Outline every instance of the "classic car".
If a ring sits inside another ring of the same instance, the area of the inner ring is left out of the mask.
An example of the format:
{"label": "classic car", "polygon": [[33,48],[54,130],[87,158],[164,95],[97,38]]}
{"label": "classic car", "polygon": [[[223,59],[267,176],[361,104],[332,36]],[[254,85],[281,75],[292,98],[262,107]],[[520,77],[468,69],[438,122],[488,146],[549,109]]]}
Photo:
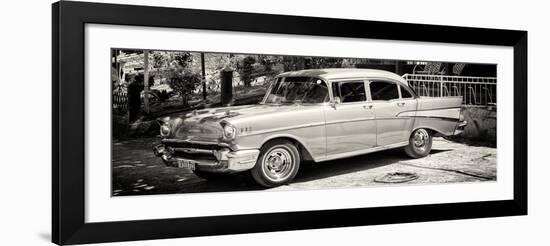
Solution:
{"label": "classic car", "polygon": [[257,183],[267,188],[289,183],[299,171],[300,163],[305,160],[316,163],[355,156],[395,148],[402,148],[411,158],[419,158],[429,155],[432,145],[432,137],[460,134],[466,124],[461,111],[462,97],[418,97],[403,78],[391,72],[369,69],[316,69],[281,73],[274,79],[259,105],[251,105],[206,109],[160,119],[161,143],[153,147],[154,153],[170,166],[190,169],[198,176],[208,179],[215,178],[225,174],[248,171]]}

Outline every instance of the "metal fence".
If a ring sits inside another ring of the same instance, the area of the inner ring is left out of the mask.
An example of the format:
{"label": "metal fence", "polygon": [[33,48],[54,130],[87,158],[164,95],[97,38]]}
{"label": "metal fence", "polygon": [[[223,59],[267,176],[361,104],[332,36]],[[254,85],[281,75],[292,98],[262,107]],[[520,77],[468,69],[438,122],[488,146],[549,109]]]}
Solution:
{"label": "metal fence", "polygon": [[128,97],[127,92],[119,89],[113,91],[113,95],[112,102],[113,112],[119,114],[125,114],[128,110]]}
{"label": "metal fence", "polygon": [[451,96],[463,96],[463,105],[495,106],[497,93],[496,92],[496,83],[497,81],[495,77],[478,77],[462,76],[440,75],[414,74],[406,74],[402,76],[408,83],[413,90],[420,96],[438,97]]}

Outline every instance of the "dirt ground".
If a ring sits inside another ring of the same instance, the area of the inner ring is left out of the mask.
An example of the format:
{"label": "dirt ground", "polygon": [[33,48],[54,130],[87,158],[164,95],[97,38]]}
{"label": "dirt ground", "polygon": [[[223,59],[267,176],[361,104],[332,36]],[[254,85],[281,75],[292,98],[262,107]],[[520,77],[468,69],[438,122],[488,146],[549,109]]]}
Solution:
{"label": "dirt ground", "polygon": [[[402,149],[395,149],[349,158],[320,163],[303,163],[297,176],[291,184],[271,189],[277,190],[312,189],[365,187],[379,185],[405,185],[402,183],[381,183],[375,181],[390,173],[414,173],[419,177],[404,184],[424,184],[491,181],[496,180],[496,148],[480,146],[469,146],[465,144],[453,142],[442,138],[434,138],[432,153],[425,158],[417,159],[412,159],[407,156]],[[112,196],[208,192],[259,190],[265,189],[255,184],[248,175],[244,174],[231,175],[219,180],[206,180],[199,178],[187,170],[164,166],[161,160],[153,155],[151,145],[156,139],[151,137],[142,139],[114,142],[113,147],[112,172]]]}

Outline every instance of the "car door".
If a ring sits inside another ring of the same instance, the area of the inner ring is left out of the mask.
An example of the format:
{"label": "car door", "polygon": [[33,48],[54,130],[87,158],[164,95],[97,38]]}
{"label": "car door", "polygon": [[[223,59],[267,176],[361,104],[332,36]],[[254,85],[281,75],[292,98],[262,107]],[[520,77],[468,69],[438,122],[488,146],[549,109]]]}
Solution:
{"label": "car door", "polygon": [[[377,146],[383,146],[407,142],[412,129],[414,122],[414,116],[417,104],[416,100],[411,92],[397,82],[389,80],[373,79],[369,81],[369,91],[373,106],[376,120],[377,130]],[[403,97],[400,89],[403,89]]]}
{"label": "car door", "polygon": [[368,149],[376,146],[376,132],[375,117],[371,103],[367,101],[366,84],[365,80],[353,80],[349,81],[342,81],[332,82],[332,90],[333,98],[338,97],[341,102],[325,106],[326,134],[326,142],[327,156]]}

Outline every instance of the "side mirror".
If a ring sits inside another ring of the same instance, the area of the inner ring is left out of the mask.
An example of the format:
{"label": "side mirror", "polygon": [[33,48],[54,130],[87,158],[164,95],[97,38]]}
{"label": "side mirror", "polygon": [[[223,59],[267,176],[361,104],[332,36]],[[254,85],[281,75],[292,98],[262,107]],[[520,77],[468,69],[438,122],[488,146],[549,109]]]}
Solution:
{"label": "side mirror", "polygon": [[338,97],[334,97],[334,98],[331,102],[331,106],[334,107],[336,107],[336,105],[341,103],[341,99]]}

